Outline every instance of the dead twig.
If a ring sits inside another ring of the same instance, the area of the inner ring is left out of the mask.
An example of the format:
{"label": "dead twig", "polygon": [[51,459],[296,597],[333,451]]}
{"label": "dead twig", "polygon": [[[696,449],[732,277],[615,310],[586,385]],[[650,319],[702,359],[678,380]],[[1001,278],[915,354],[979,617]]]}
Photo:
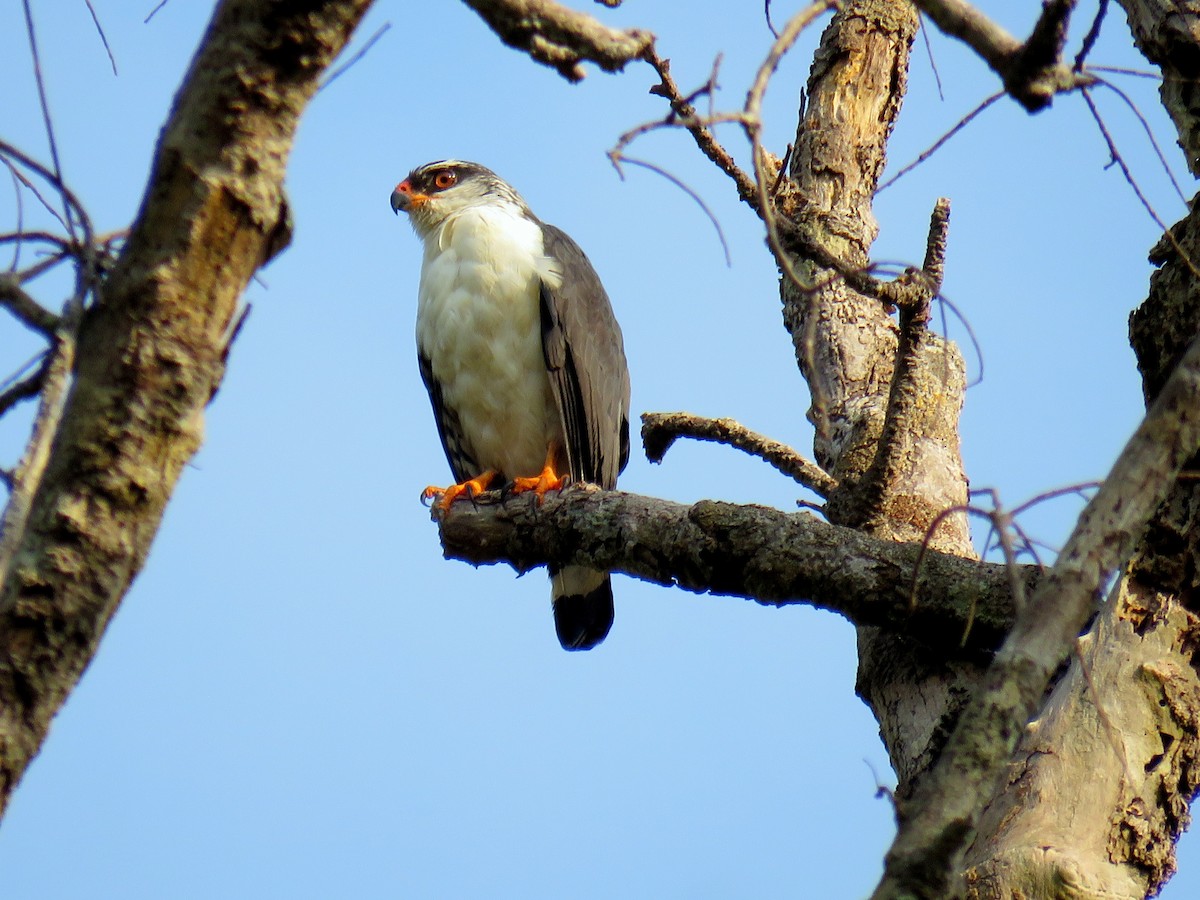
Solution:
{"label": "dead twig", "polygon": [[915,160],[906,165],[877,188],[876,194],[880,193],[923,163],[933,155],[953,137],[966,127],[972,120],[1006,94],[1002,90],[988,97],[961,119],[926,150],[919,155]]}
{"label": "dead twig", "polygon": [[730,418],[713,419],[682,412],[669,413],[643,413],[641,434],[647,458],[653,463],[660,463],[668,450],[677,438],[684,437],[729,445],[764,460],[782,473],[823,498],[828,498],[837,487],[838,481],[789,446],[753,431]]}
{"label": "dead twig", "polygon": [[689,95],[683,94],[670,72],[670,60],[661,58],[652,44],[643,55],[643,59],[655,70],[661,82],[650,88],[650,92],[667,100],[670,106],[670,113],[664,118],[635,127],[620,137],[608,156],[620,155],[632,140],[650,131],[670,127],[682,128],[688,131],[703,154],[734,182],[739,198],[761,214],[758,205],[758,193],[750,176],[739,167],[732,156],[716,138],[712,130],[712,125],[724,122],[742,122],[742,113],[719,115],[711,111],[707,117],[701,117],[694,106],[695,101],[706,94],[711,100],[715,92],[718,58],[707,82]]}
{"label": "dead twig", "polygon": [[[37,91],[52,162],[54,179],[59,186],[63,184],[61,164],[41,66],[41,62],[31,8],[29,0],[23,0],[23,8]],[[74,239],[75,235],[74,222],[71,205],[64,200],[64,209],[67,231]]]}
{"label": "dead twig", "polygon": [[36,371],[26,377],[15,381],[0,392],[0,416],[4,415],[21,401],[37,396],[45,380],[45,367],[39,367]]}
{"label": "dead twig", "polygon": [[114,55],[110,46],[103,28],[93,5],[92,0],[84,0],[91,17],[94,25],[109,59],[114,76],[118,75],[117,66]]}
{"label": "dead twig", "polygon": [[930,67],[933,74],[940,101],[945,102],[945,97],[939,71],[934,57],[932,45],[925,22],[924,16],[919,14],[919,26]]}
{"label": "dead twig", "polygon": [[1117,147],[1115,142],[1096,106],[1089,90],[1083,89],[1081,93],[1087,106],[1110,153],[1111,164],[1116,164],[1146,212],[1162,231],[1164,236],[1179,255],[1180,259],[1194,276],[1200,277],[1200,269],[1178,242],[1175,236],[1155,210],[1143,192]]}
{"label": "dead twig", "polygon": [[852,500],[854,508],[847,513],[849,521],[866,524],[883,518],[885,500],[900,477],[906,437],[912,431],[911,418],[920,398],[915,376],[928,339],[928,326],[932,299],[940,292],[944,271],[950,204],[949,199],[941,198],[937,202],[931,215],[923,266],[890,283],[896,290],[891,293],[892,300],[899,309],[899,337],[882,432],[877,443],[875,456]]}
{"label": "dead twig", "polygon": [[619,175],[624,180],[624,173],[620,165],[625,163],[647,169],[663,177],[680,189],[695,201],[713,225],[722,248],[727,267],[732,265],[730,249],[719,221],[711,209],[699,194],[681,179],[656,164],[643,160],[627,156],[613,157],[609,156]]}
{"label": "dead twig", "polygon": [[391,27],[391,22],[386,22],[372,34],[358,51],[343,64],[332,71],[320,84],[317,89],[317,93],[323,91],[338,78],[363,58]]}

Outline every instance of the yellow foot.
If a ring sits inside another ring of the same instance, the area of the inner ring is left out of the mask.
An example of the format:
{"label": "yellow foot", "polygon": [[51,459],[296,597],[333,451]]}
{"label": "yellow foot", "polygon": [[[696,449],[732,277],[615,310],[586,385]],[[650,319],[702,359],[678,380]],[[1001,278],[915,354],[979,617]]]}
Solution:
{"label": "yellow foot", "polygon": [[422,493],[422,500],[427,502],[435,499],[434,507],[444,514],[448,512],[449,508],[454,501],[465,494],[469,500],[485,491],[498,474],[494,471],[488,470],[474,478],[445,488],[432,485],[426,487]]}
{"label": "yellow foot", "polygon": [[514,494],[532,491],[538,499],[539,504],[543,499],[546,492],[553,490],[561,490],[567,484],[567,477],[558,475],[552,465],[547,464],[538,476],[528,477],[519,477],[514,479],[511,490]]}

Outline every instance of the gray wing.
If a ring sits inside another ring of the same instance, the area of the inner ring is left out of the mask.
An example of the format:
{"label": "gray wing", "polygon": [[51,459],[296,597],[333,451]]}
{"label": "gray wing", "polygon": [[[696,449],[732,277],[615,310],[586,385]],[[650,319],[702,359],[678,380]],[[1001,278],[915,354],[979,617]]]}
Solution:
{"label": "gray wing", "polygon": [[455,481],[461,483],[480,474],[481,471],[464,446],[462,430],[457,413],[445,404],[440,384],[433,377],[431,363],[424,353],[418,350],[418,360],[421,376],[429,394],[440,438]]}
{"label": "gray wing", "polygon": [[541,283],[541,314],[544,357],[565,431],[571,478],[583,480],[611,490],[629,458],[630,382],[621,333],[606,293],[588,258],[573,240],[559,229],[543,223],[544,253],[555,260],[562,274],[560,286]]}

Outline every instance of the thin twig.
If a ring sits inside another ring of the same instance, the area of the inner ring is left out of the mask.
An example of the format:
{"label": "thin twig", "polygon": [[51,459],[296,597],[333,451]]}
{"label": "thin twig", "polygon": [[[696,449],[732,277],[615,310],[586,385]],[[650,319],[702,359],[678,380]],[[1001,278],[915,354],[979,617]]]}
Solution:
{"label": "thin twig", "polygon": [[1082,70],[1087,57],[1090,53],[1099,37],[1108,6],[1108,0],[1098,0],[1097,10],[1090,27],[1084,38],[1080,49],[1075,58],[1073,66],[1074,71],[1078,72]]}
{"label": "thin twig", "polygon": [[[16,235],[21,236],[24,232],[24,205],[20,179],[13,166],[5,160],[12,183],[14,194]],[[9,268],[9,272],[14,272],[19,268],[20,260],[20,254],[23,243],[22,239],[18,237],[14,244],[12,261]]]}
{"label": "thin twig", "polygon": [[321,92],[349,69],[363,58],[391,27],[391,22],[386,22],[374,33],[356,53],[343,64],[330,73],[318,86],[317,93]]}
{"label": "thin twig", "polygon": [[1144,194],[1118,149],[1091,96],[1090,90],[1084,88],[1081,92],[1087,106],[1109,150],[1111,159],[1120,169],[1141,204],[1179,255],[1181,260],[1195,277],[1200,277],[1200,270],[1181,246],[1173,233],[1159,216]]}
{"label": "thin twig", "polygon": [[953,127],[941,136],[937,141],[910,163],[906,165],[877,188],[876,194],[882,192],[911,171],[926,161],[976,117],[998,100],[1006,95],[1004,91],[999,91],[988,97],[956,123]]}
{"label": "thin twig", "polygon": [[112,51],[102,26],[93,5],[92,0],[85,0],[85,3],[91,16],[93,22],[108,56],[114,76],[118,75],[117,65]]}
{"label": "thin twig", "polygon": [[[34,24],[29,0],[23,0],[23,7],[26,21],[27,33],[32,59],[36,85],[55,177],[59,184],[63,183],[62,170],[41,65]],[[70,205],[64,201],[67,230],[74,239],[74,221]]]}
{"label": "thin twig", "polygon": [[626,156],[611,159],[622,179],[624,175],[620,167],[623,162],[647,169],[660,175],[682,190],[696,202],[711,222],[716,232],[724,254],[725,261],[727,266],[732,266],[730,250],[720,223],[711,209],[699,194],[679,178],[661,167],[647,161]]}
{"label": "thin twig", "polygon": [[720,121],[741,121],[741,114],[718,117],[710,115],[707,119],[700,117],[689,97],[694,99],[706,92],[711,98],[715,85],[715,69],[708,82],[690,95],[684,96],[670,72],[670,60],[661,58],[652,44],[643,55],[643,59],[654,68],[661,82],[650,89],[651,93],[667,99],[672,113],[663,119],[634,128],[620,138],[609,155],[620,154],[632,139],[651,130],[663,127],[683,127],[690,133],[701,152],[734,182],[740,199],[749,204],[761,215],[757,206],[758,196],[752,179],[737,164],[731,155],[716,138],[710,126]]}
{"label": "thin twig", "polygon": [[1088,66],[1089,72],[1104,72],[1124,75],[1158,81],[1162,81],[1163,77],[1160,72],[1123,67],[1096,65]]}
{"label": "thin twig", "polygon": [[979,366],[979,374],[975,379],[968,382],[964,387],[968,389],[976,386],[984,381],[984,370],[985,364],[982,346],[969,321],[956,304],[950,301],[943,292],[939,292],[937,299],[942,317],[942,333],[948,337],[948,327],[945,317],[945,312],[947,308],[963,326],[976,356]]}
{"label": "thin twig", "polygon": [[1137,105],[1128,94],[1107,80],[1098,79],[1098,83],[1112,91],[1124,102],[1138,120],[1142,127],[1158,159],[1160,165],[1170,181],[1181,201],[1187,204],[1187,198],[1174,174],[1166,157],[1154,134],[1154,130]]}
{"label": "thin twig", "polygon": [[943,87],[939,71],[934,56],[931,42],[925,22],[925,18],[923,14],[918,13],[919,28],[922,36],[928,59],[934,77],[940,101],[945,102]]}
{"label": "thin twig", "polygon": [[150,12],[143,21],[143,24],[148,24],[153,17],[162,9],[166,6],[169,0],[161,0]]}
{"label": "thin twig", "polygon": [[69,211],[73,211],[83,230],[82,244],[87,248],[93,244],[94,233],[89,216],[74,192],[70,190],[60,176],[53,171],[7,142],[0,140],[0,157],[22,182],[68,230],[68,223],[59,216],[14,163],[33,172],[53,187],[60,195]]}

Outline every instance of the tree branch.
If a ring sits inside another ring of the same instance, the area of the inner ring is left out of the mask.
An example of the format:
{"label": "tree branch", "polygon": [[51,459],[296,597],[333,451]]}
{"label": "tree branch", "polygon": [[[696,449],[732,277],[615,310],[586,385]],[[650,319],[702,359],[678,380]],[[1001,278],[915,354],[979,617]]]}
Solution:
{"label": "tree branch", "polygon": [[[993,649],[1010,626],[1012,608],[1005,566],[973,561],[927,549],[919,566],[920,544],[891,542],[823,522],[811,515],[706,500],[690,505],[582,485],[557,494],[548,494],[541,505],[518,498],[497,504],[497,492],[480,495],[475,505],[460,502],[438,523],[445,556],[476,564],[508,563],[520,573],[544,564],[582,564],[696,592],[741,597],[772,606],[806,603],[841,614],[853,622],[879,625],[909,634],[950,651],[960,646],[973,618],[964,646],[976,651]],[[1023,570],[1027,588],[1039,578],[1033,566]]]}
{"label": "tree branch", "polygon": [[565,7],[551,0],[463,0],[466,4],[479,14],[505,44],[525,52],[533,59],[555,69],[568,81],[577,82],[586,76],[581,62],[589,61],[610,72],[621,70],[628,62],[638,59],[652,46],[653,34],[637,29],[621,31],[609,28],[590,16]]}
{"label": "tree branch", "polygon": [[1027,42],[1022,43],[966,0],[914,0],[917,6],[947,35],[957,38],[972,48],[1003,80],[1007,92],[1031,113],[1048,106],[1056,94],[1091,85],[1096,81],[1090,74],[1073,70],[1060,59],[1068,16],[1075,4],[1074,0],[1047,0]]}
{"label": "tree branch", "polygon": [[59,318],[41,305],[22,289],[18,281],[12,274],[0,273],[0,306],[6,309],[27,327],[45,336],[52,336],[59,325]]}
{"label": "tree branch", "polygon": [[711,419],[682,412],[670,413],[642,413],[642,439],[647,457],[653,463],[660,463],[668,450],[678,437],[688,437],[698,440],[726,444],[763,459],[785,475],[822,497],[828,497],[837,486],[837,481],[813,463],[788,446],[751,430],[730,418]]}

